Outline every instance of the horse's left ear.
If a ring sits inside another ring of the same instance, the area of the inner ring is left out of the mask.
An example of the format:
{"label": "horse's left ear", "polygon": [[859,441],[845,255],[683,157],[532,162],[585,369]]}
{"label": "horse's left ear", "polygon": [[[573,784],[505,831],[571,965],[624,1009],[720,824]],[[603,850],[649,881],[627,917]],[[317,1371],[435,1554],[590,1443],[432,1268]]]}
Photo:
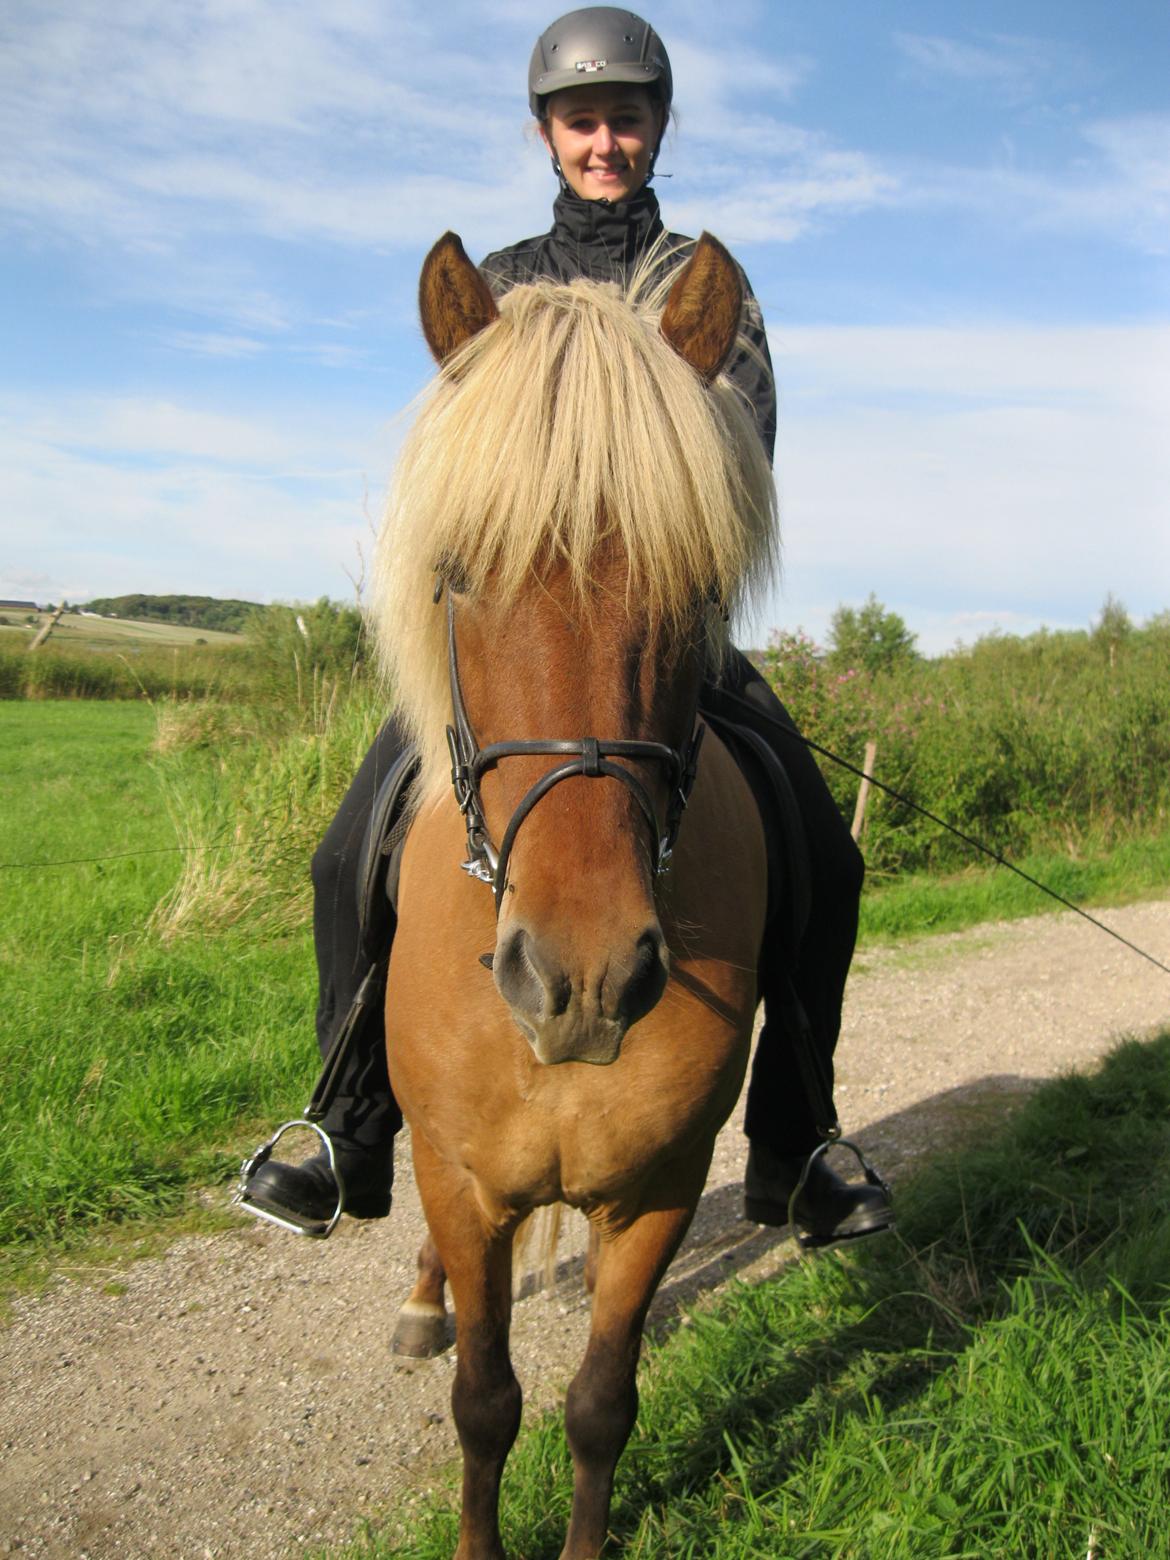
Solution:
{"label": "horse's left ear", "polygon": [[498,311],[492,294],[482,274],[467,256],[459,236],[449,231],[432,247],[424,262],[419,283],[419,302],[422,328],[431,353],[441,365],[469,339],[498,318]]}
{"label": "horse's left ear", "polygon": [[738,335],[743,301],[743,286],[738,268],[725,246],[705,231],[700,237],[693,254],[672,286],[661,321],[662,334],[675,350],[708,384],[716,377],[728,359]]}

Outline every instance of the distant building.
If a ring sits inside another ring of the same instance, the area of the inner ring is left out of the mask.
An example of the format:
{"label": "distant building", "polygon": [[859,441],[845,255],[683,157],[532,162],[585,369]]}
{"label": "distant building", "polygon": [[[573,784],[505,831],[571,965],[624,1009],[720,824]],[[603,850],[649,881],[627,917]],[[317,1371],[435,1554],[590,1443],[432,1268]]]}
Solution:
{"label": "distant building", "polygon": [[31,601],[11,600],[0,599],[0,610],[13,610],[38,611],[36,603]]}

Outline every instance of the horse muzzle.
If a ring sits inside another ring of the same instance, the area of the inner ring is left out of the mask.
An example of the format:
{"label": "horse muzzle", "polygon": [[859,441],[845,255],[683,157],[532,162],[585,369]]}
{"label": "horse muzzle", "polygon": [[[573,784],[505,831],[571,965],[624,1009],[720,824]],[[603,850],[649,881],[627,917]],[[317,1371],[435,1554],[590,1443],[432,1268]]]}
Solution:
{"label": "horse muzzle", "polygon": [[549,1065],[572,1061],[606,1066],[617,1060],[627,1029],[654,1008],[666,986],[670,961],[661,929],[655,921],[634,938],[616,945],[608,940],[600,955],[590,960],[569,957],[548,938],[539,938],[523,926],[513,923],[499,940],[493,962],[494,982],[540,1062]]}

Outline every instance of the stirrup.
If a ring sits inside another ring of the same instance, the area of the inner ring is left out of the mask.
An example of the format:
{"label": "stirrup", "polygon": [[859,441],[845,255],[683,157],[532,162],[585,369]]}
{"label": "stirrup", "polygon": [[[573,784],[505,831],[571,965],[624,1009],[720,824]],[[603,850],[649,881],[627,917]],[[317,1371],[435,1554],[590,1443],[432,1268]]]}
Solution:
{"label": "stirrup", "polygon": [[[340,1219],[343,1210],[345,1193],[344,1182],[336,1160],[333,1145],[327,1133],[315,1122],[299,1117],[278,1127],[271,1137],[242,1163],[239,1182],[231,1198],[231,1205],[260,1219],[295,1233],[325,1240],[333,1231]],[[277,1143],[285,1133],[294,1128],[311,1130],[321,1139],[328,1157],[330,1169],[338,1187],[337,1207],[329,1220],[297,1219],[292,1215],[284,1216],[254,1202],[248,1194],[248,1184],[252,1176],[270,1157]]]}
{"label": "stirrup", "polygon": [[[813,1165],[833,1147],[848,1148],[856,1157],[864,1172],[866,1182],[882,1191],[888,1199],[893,1199],[890,1186],[854,1142],[839,1135],[840,1131],[838,1127],[810,1153],[788,1201],[788,1214],[789,1226],[800,1250],[814,1250],[838,1242],[839,1236],[826,1239],[801,1230],[796,1218],[797,1201],[806,1184]],[[889,1224],[881,1228],[888,1229],[894,1225],[892,1211]]]}

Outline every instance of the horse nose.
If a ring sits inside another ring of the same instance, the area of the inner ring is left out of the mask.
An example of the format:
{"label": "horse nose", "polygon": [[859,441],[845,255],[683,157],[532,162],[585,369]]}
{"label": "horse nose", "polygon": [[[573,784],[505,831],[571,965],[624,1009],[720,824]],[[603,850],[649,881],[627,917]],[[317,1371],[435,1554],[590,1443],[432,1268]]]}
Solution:
{"label": "horse nose", "polygon": [[[652,1010],[665,989],[668,973],[668,956],[662,931],[655,921],[622,949],[609,946],[596,978],[580,980],[582,1006],[607,1020],[616,1021],[623,1030]],[[559,951],[548,941],[535,936],[522,926],[514,926],[498,944],[492,965],[496,986],[514,1012],[540,1021],[564,1015],[574,1000],[574,982]]]}

